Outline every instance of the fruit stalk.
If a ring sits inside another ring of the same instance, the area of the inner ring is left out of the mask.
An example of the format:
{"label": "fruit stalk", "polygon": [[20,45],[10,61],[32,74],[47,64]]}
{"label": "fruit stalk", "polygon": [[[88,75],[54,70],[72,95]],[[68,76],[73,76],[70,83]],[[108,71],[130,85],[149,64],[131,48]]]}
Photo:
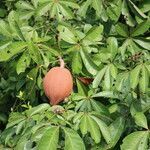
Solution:
{"label": "fruit stalk", "polygon": [[63,68],[65,67],[65,65],[64,61],[60,55],[59,57],[60,67]]}

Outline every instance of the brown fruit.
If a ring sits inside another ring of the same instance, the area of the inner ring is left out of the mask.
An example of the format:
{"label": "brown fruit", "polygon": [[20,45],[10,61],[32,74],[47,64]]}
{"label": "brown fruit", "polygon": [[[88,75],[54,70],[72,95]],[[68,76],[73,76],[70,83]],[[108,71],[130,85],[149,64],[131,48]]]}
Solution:
{"label": "brown fruit", "polygon": [[46,95],[49,99],[51,104],[54,105],[55,105],[62,101],[71,94],[73,87],[73,83],[72,76],[69,70],[65,68],[64,67],[64,62],[60,57],[60,62],[61,66],[59,67],[54,67],[51,69],[49,71],[45,76],[43,82],[44,90]]}

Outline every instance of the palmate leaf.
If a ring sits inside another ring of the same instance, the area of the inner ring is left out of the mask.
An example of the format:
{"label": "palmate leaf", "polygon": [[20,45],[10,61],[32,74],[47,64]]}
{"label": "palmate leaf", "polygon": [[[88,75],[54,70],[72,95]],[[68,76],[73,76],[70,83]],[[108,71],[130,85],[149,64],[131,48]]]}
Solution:
{"label": "palmate leaf", "polygon": [[134,132],[130,134],[124,138],[123,143],[121,146],[121,150],[147,150],[148,148],[148,139],[150,134],[149,131],[136,131],[138,132]]}
{"label": "palmate leaf", "polygon": [[8,23],[3,20],[0,20],[0,33],[5,36],[8,37],[12,37],[12,34]]}
{"label": "palmate leaf", "polygon": [[0,62],[9,60],[11,58],[17,54],[23,52],[24,48],[28,45],[27,44],[26,42],[14,42],[10,44],[5,48],[1,50],[0,51]]}
{"label": "palmate leaf", "polygon": [[140,65],[137,66],[132,70],[130,74],[130,78],[131,88],[135,89],[139,82],[139,77],[142,66]]}
{"label": "palmate leaf", "polygon": [[9,128],[15,125],[20,123],[21,121],[25,120],[25,116],[19,113],[15,112],[13,113],[11,113],[9,117],[8,123],[6,127],[7,128]]}
{"label": "palmate leaf", "polygon": [[139,6],[139,9],[143,12],[145,13],[146,12],[150,11],[150,5],[149,0],[145,0],[141,3],[143,4]]}
{"label": "palmate leaf", "polygon": [[140,24],[132,31],[131,36],[134,37],[145,33],[150,27],[150,20],[149,19],[145,21]]}
{"label": "palmate leaf", "polygon": [[92,6],[95,10],[96,12],[96,14],[99,18],[101,16],[102,8],[103,7],[102,0],[92,0]]}
{"label": "palmate leaf", "polygon": [[40,140],[38,144],[38,149],[41,150],[50,150],[54,149],[52,150],[57,150],[58,145],[59,133],[59,127],[50,127],[50,129],[46,130],[44,134]]}
{"label": "palmate leaf", "polygon": [[92,116],[87,113],[84,113],[84,114],[81,119],[80,122],[80,127],[81,133],[84,135],[88,133],[86,132],[89,132],[92,138],[95,142],[95,143],[99,143],[101,139],[101,136],[98,124],[97,125],[96,121],[91,117]]}
{"label": "palmate leaf", "polygon": [[96,97],[102,97],[113,98],[117,98],[117,94],[116,96],[113,91],[103,91],[98,93],[97,93],[92,96],[93,98]]}
{"label": "palmate leaf", "polygon": [[92,138],[94,139],[95,143],[99,143],[101,139],[101,135],[98,125],[92,117],[87,115],[87,117],[88,131],[89,131]]}
{"label": "palmate leaf", "polygon": [[103,136],[107,143],[107,144],[110,143],[111,139],[111,137],[108,126],[101,120],[94,116],[91,116],[92,119],[95,120],[99,127]]}
{"label": "palmate leaf", "polygon": [[28,43],[28,51],[30,56],[33,60],[35,62],[38,64],[41,64],[41,57],[38,46],[31,41],[29,42]]}
{"label": "palmate leaf", "polygon": [[124,87],[124,83],[128,80],[129,76],[129,75],[128,71],[127,73],[120,73],[117,77],[117,78],[115,86],[118,91],[122,91],[122,90]]}
{"label": "palmate leaf", "polygon": [[69,128],[65,128],[65,126],[63,129],[65,133],[65,145],[64,150],[78,150],[76,149],[81,150],[85,150],[85,146],[81,138],[78,134],[78,133],[73,130]]}
{"label": "palmate leaf", "polygon": [[140,112],[136,112],[134,116],[133,116],[135,120],[135,123],[139,126],[144,127],[142,128],[148,129],[147,120],[145,115],[143,114],[145,113]]}
{"label": "palmate leaf", "polygon": [[[45,7],[39,6],[38,7],[39,1],[37,0],[36,2],[32,0],[31,2],[27,2],[20,0],[22,1],[18,1],[15,5],[17,9],[21,19],[27,19],[27,20],[31,18],[31,17],[35,15],[35,17],[38,16],[40,16],[44,13],[45,13]],[[44,12],[42,14],[41,15],[40,11]]]}
{"label": "palmate leaf", "polygon": [[63,25],[59,25],[58,28],[58,30],[60,34],[60,38],[67,42],[71,44],[77,44],[78,38],[76,36],[75,32],[70,28]]}
{"label": "palmate leaf", "polygon": [[40,5],[45,5],[46,11],[43,12],[47,13],[45,12],[50,11],[50,17],[52,18],[56,17],[58,20],[62,20],[63,18],[67,19],[71,19],[74,18],[74,15],[71,9],[70,8],[70,7],[74,9],[78,9],[79,7],[79,6],[74,0],[68,1],[70,0],[62,0],[58,1],[48,0],[41,1],[43,0],[39,0]]}
{"label": "palmate leaf", "polygon": [[83,48],[82,50],[80,50],[81,57],[84,64],[88,72],[93,75],[97,75],[96,74],[98,70],[98,67],[96,65],[85,51]]}
{"label": "palmate leaf", "polygon": [[113,60],[116,55],[118,51],[118,43],[116,38],[114,37],[109,37],[107,40],[108,45],[108,49],[111,54],[111,60]]}
{"label": "palmate leaf", "polygon": [[135,21],[131,15],[129,11],[128,5],[126,0],[123,0],[122,9],[122,14],[124,15],[126,22],[129,26],[134,26],[135,25]]}
{"label": "palmate leaf", "polygon": [[84,1],[78,11],[78,14],[83,17],[85,18],[86,16],[87,11],[89,7],[91,7],[95,10],[96,14],[96,15],[99,19],[101,16],[101,14],[103,10],[103,5],[102,0],[86,0],[88,1]]}
{"label": "palmate leaf", "polygon": [[80,54],[80,52],[79,51],[75,51],[73,54],[72,63],[72,71],[76,74],[80,73],[82,69],[82,60]]}
{"label": "palmate leaf", "polygon": [[87,10],[88,8],[92,3],[92,1],[90,0],[86,0],[88,1],[83,2],[79,10],[78,9],[78,14],[83,17],[87,16],[86,15]]}
{"label": "palmate leaf", "polygon": [[102,35],[101,35],[103,31],[103,25],[101,25],[94,27],[94,26],[87,32],[85,37],[82,39],[83,43],[86,43],[86,41],[92,42],[90,43],[93,44],[93,42],[98,42],[102,40]]}
{"label": "palmate leaf", "polygon": [[149,80],[150,76],[147,69],[145,65],[142,66],[140,81],[139,83],[140,89],[143,93],[144,93],[148,91]]}
{"label": "palmate leaf", "polygon": [[11,11],[8,16],[8,20],[10,28],[14,35],[20,39],[18,40],[26,41],[26,40],[21,29],[22,23],[20,20],[19,15],[17,12],[13,11]]}
{"label": "palmate leaf", "polygon": [[32,117],[32,116],[44,111],[50,108],[50,105],[46,103],[44,103],[42,104],[37,106],[33,108],[26,111],[26,115]]}
{"label": "palmate leaf", "polygon": [[88,130],[87,116],[88,115],[84,114],[83,115],[80,121],[80,126],[79,124],[81,132],[83,135],[87,134]]}
{"label": "palmate leaf", "polygon": [[82,82],[77,79],[76,80],[77,84],[78,94],[79,94],[83,96],[87,96],[88,89],[86,87]]}
{"label": "palmate leaf", "polygon": [[106,65],[105,67],[98,72],[93,82],[93,88],[97,88],[101,82],[102,79],[106,71],[107,67]]}
{"label": "palmate leaf", "polygon": [[115,146],[113,145],[117,145],[116,144],[120,138],[124,130],[125,122],[124,118],[120,117],[118,117],[114,122],[110,124],[109,129],[111,136],[111,140],[109,144],[108,143],[108,148],[111,148]]}
{"label": "palmate leaf", "polygon": [[107,89],[109,91],[111,87],[111,77],[110,66],[108,66],[105,73],[104,78],[104,88],[107,92]]}
{"label": "palmate leaf", "polygon": [[145,49],[150,50],[150,40],[148,39],[134,39],[134,40],[137,44]]}
{"label": "palmate leaf", "polygon": [[129,33],[127,26],[119,22],[118,22],[115,27],[118,34],[124,37],[128,37],[128,33],[129,35],[128,31]]}
{"label": "palmate leaf", "polygon": [[144,19],[148,17],[134,4],[131,0],[128,0],[130,5],[128,6],[130,6],[132,11],[137,13],[140,17],[144,18]]}
{"label": "palmate leaf", "polygon": [[27,67],[29,67],[31,59],[28,53],[27,52],[26,50],[22,55],[17,63],[16,70],[19,75],[20,73],[25,71]]}
{"label": "palmate leaf", "polygon": [[111,20],[116,21],[118,20],[121,14],[122,2],[122,0],[118,0],[114,3],[116,4],[110,2],[110,5],[107,9],[107,13]]}

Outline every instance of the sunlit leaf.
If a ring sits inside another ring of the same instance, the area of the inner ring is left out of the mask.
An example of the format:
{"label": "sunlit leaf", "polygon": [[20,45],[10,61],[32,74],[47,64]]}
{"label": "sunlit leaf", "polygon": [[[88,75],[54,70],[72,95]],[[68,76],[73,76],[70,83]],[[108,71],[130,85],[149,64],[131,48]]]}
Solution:
{"label": "sunlit leaf", "polygon": [[121,146],[121,150],[125,150],[129,149],[134,150],[144,150],[148,149],[148,140],[149,132],[147,131],[136,131],[138,132],[134,132],[130,134],[124,138],[123,143]]}
{"label": "sunlit leaf", "polygon": [[81,138],[78,134],[78,133],[71,129],[67,128],[63,128],[63,129],[65,133],[65,146],[64,150],[78,150],[76,149],[81,150],[85,150],[85,146]]}

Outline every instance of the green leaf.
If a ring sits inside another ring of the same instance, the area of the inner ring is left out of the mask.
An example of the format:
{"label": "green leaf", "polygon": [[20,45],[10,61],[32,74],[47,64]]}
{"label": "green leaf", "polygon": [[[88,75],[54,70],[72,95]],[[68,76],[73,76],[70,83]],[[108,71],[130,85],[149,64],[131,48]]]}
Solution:
{"label": "green leaf", "polygon": [[24,120],[19,123],[18,124],[16,127],[16,132],[15,130],[16,134],[16,135],[20,133],[25,124],[25,120]]}
{"label": "green leaf", "polygon": [[8,19],[9,25],[11,29],[14,33],[15,35],[19,37],[20,40],[25,41],[26,41],[26,40],[23,34],[19,25],[22,23],[20,22],[18,13],[14,11],[11,11],[8,16]]}
{"label": "green leaf", "polygon": [[7,119],[7,115],[1,112],[0,115],[0,122],[5,123],[7,123],[8,117]]}
{"label": "green leaf", "polygon": [[134,116],[135,122],[137,125],[146,129],[148,129],[147,120],[144,114],[145,113],[140,112],[136,112]]}
{"label": "green leaf", "polygon": [[134,26],[135,25],[135,21],[132,17],[129,11],[129,10],[126,0],[123,0],[122,9],[122,13],[125,17],[126,23],[130,26]]}
{"label": "green leaf", "polygon": [[8,23],[7,24],[4,20],[0,20],[0,33],[5,36],[8,37],[12,37],[12,34],[10,29]]}
{"label": "green leaf", "polygon": [[14,5],[19,9],[23,9],[30,10],[34,10],[34,7],[28,2],[22,1],[22,0],[18,2]]}
{"label": "green leaf", "polygon": [[92,3],[92,5],[96,12],[96,14],[99,18],[101,15],[102,9],[103,3],[102,5],[102,0],[93,0]]}
{"label": "green leaf", "polygon": [[121,146],[121,150],[147,150],[148,148],[148,143],[149,131],[136,131],[138,132],[134,132],[130,134],[124,138],[123,143]]}
{"label": "green leaf", "polygon": [[144,0],[140,6],[139,7],[141,11],[145,13],[146,12],[150,11],[150,4],[149,0]]}
{"label": "green leaf", "polygon": [[130,73],[130,80],[131,88],[134,89],[135,89],[139,82],[139,77],[142,66],[140,65],[136,66]]}
{"label": "green leaf", "polygon": [[115,80],[117,77],[118,71],[117,67],[113,64],[110,65],[110,71],[111,75]]}
{"label": "green leaf", "polygon": [[145,19],[145,18],[149,18],[135,5],[131,0],[127,0],[129,1],[131,5],[129,6],[132,6],[131,10],[135,10],[141,17]]}
{"label": "green leaf", "polygon": [[129,33],[127,26],[119,22],[118,22],[116,26],[115,25],[117,33],[122,36],[124,37],[128,37],[128,31]]}
{"label": "green leaf", "polygon": [[[52,3],[46,2],[42,4],[41,3],[39,7],[37,7],[36,12],[37,16],[41,16],[45,14],[49,9],[52,5]],[[53,10],[55,6],[53,5],[51,12]]]}
{"label": "green leaf", "polygon": [[3,61],[7,61],[8,60],[17,54],[23,51],[23,49],[28,45],[24,42],[13,42],[13,43],[9,45],[5,48],[1,50],[0,51],[0,62]]}
{"label": "green leaf", "polygon": [[17,63],[16,70],[18,75],[19,74],[22,72],[25,72],[26,68],[29,67],[31,59],[29,56],[29,54],[25,51],[22,55]]}
{"label": "green leaf", "polygon": [[62,26],[64,25],[59,25],[58,28],[60,34],[60,38],[67,42],[71,44],[76,44],[78,40],[77,37],[76,37],[74,32],[68,27]]}
{"label": "green leaf", "polygon": [[63,128],[63,129],[65,133],[65,146],[64,150],[85,150],[85,146],[81,138],[76,131],[73,130],[69,128]]}
{"label": "green leaf", "polygon": [[99,102],[92,99],[91,98],[90,102],[93,109],[91,109],[99,113],[100,114],[107,116],[111,115],[110,114],[107,108],[106,107],[106,106]]}
{"label": "green leaf", "polygon": [[133,37],[143,34],[147,31],[148,31],[148,30],[150,27],[150,20],[149,19],[145,21],[140,24],[132,31],[131,36]]}
{"label": "green leaf", "polygon": [[9,117],[8,123],[6,127],[7,128],[9,128],[20,123],[21,121],[25,120],[25,116],[19,113],[15,112],[16,113],[11,113]]}
{"label": "green leaf", "polygon": [[116,55],[118,51],[118,43],[116,38],[114,37],[110,37],[107,39],[108,47],[109,52],[110,50],[111,56],[112,61]]}
{"label": "green leaf", "polygon": [[101,136],[98,124],[93,120],[91,116],[87,116],[87,120],[88,130],[90,133],[92,138],[94,139],[95,143],[99,143],[101,139]]}
{"label": "green leaf", "polygon": [[111,6],[107,7],[107,13],[111,20],[115,21],[119,21],[118,20],[121,14],[122,2],[122,0],[118,0],[113,3],[110,3],[110,5]]}
{"label": "green leaf", "polygon": [[114,91],[103,91],[98,93],[97,93],[92,96],[93,98],[96,97],[102,97],[113,98],[117,98],[117,96],[112,92]]}
{"label": "green leaf", "polygon": [[55,49],[54,49],[43,44],[39,45],[42,46],[40,47],[50,52],[51,53],[55,56],[60,56],[59,50]]}
{"label": "green leaf", "polygon": [[92,60],[89,55],[90,54],[86,54],[88,53],[83,50],[83,49],[79,51],[81,52],[80,53],[84,64],[88,72],[93,75],[97,75],[96,74],[98,70],[98,67],[96,65]]}
{"label": "green leaf", "polygon": [[35,62],[40,65],[41,65],[41,57],[38,46],[31,41],[29,42],[28,43],[28,49],[30,56],[34,61]]}
{"label": "green leaf", "polygon": [[82,62],[81,58],[80,53],[79,51],[75,51],[73,55],[72,62],[72,71],[75,73],[79,74],[81,72],[82,68]]}
{"label": "green leaf", "polygon": [[50,108],[50,105],[46,103],[42,104],[41,104],[26,111],[27,116],[31,116],[30,117],[36,114],[41,113],[46,110]]}
{"label": "green leaf", "polygon": [[46,130],[44,134],[40,140],[38,144],[38,149],[41,150],[57,150],[59,137],[59,127],[50,127],[50,129]]}
{"label": "green leaf", "polygon": [[0,8],[0,15],[1,19],[3,16],[4,18],[7,13],[7,10],[2,8]]}
{"label": "green leaf", "polygon": [[124,84],[129,77],[129,73],[128,72],[126,73],[122,73],[117,76],[117,80],[115,86],[118,91],[122,91],[124,87]]}
{"label": "green leaf", "polygon": [[87,134],[88,130],[88,127],[87,116],[88,115],[84,114],[80,122],[80,128],[81,132],[83,135]]}
{"label": "green leaf", "polygon": [[93,118],[95,120],[99,127],[103,136],[107,143],[107,144],[110,143],[111,139],[111,137],[108,126],[101,120],[94,116],[91,116],[91,118]]}
{"label": "green leaf", "polygon": [[104,89],[109,91],[111,86],[111,81],[110,70],[110,66],[108,66],[105,73],[104,80]]}
{"label": "green leaf", "polygon": [[104,26],[100,25],[96,27],[92,27],[86,34],[86,36],[81,40],[85,41],[83,40],[95,41],[96,42],[97,41],[101,41],[102,37],[101,33],[103,32],[103,27]]}
{"label": "green leaf", "polygon": [[76,1],[72,0],[69,0],[71,1],[65,0],[61,0],[60,3],[70,7],[78,9],[79,8],[80,8],[78,4],[74,2]]}
{"label": "green leaf", "polygon": [[110,148],[114,147],[120,138],[124,130],[125,122],[126,121],[122,118],[120,117],[116,119],[109,127],[110,133],[111,133],[111,137],[112,137],[109,146],[108,144],[108,148]]}
{"label": "green leaf", "polygon": [[86,15],[86,11],[87,13],[88,7],[92,4],[92,0],[88,0],[84,2],[83,3],[80,8],[78,12],[79,15],[83,17],[87,16]]}
{"label": "green leaf", "polygon": [[150,40],[138,39],[134,39],[135,42],[142,47],[148,50],[150,50]]}
{"label": "green leaf", "polygon": [[[72,19],[74,16],[74,15],[70,9],[69,7],[68,7],[64,4],[61,4],[57,5],[57,10],[59,10],[62,14],[63,15],[68,19]],[[61,21],[62,17],[61,15],[59,15],[58,13],[58,16],[61,16],[60,19]],[[58,20],[59,20],[59,19],[58,18]]]}
{"label": "green leaf", "polygon": [[97,88],[101,82],[102,78],[103,78],[107,68],[107,66],[105,67],[98,72],[93,82],[93,88]]}
{"label": "green leaf", "polygon": [[140,88],[140,90],[144,93],[148,90],[149,80],[149,74],[147,68],[144,66],[142,66],[142,70],[139,84]]}

